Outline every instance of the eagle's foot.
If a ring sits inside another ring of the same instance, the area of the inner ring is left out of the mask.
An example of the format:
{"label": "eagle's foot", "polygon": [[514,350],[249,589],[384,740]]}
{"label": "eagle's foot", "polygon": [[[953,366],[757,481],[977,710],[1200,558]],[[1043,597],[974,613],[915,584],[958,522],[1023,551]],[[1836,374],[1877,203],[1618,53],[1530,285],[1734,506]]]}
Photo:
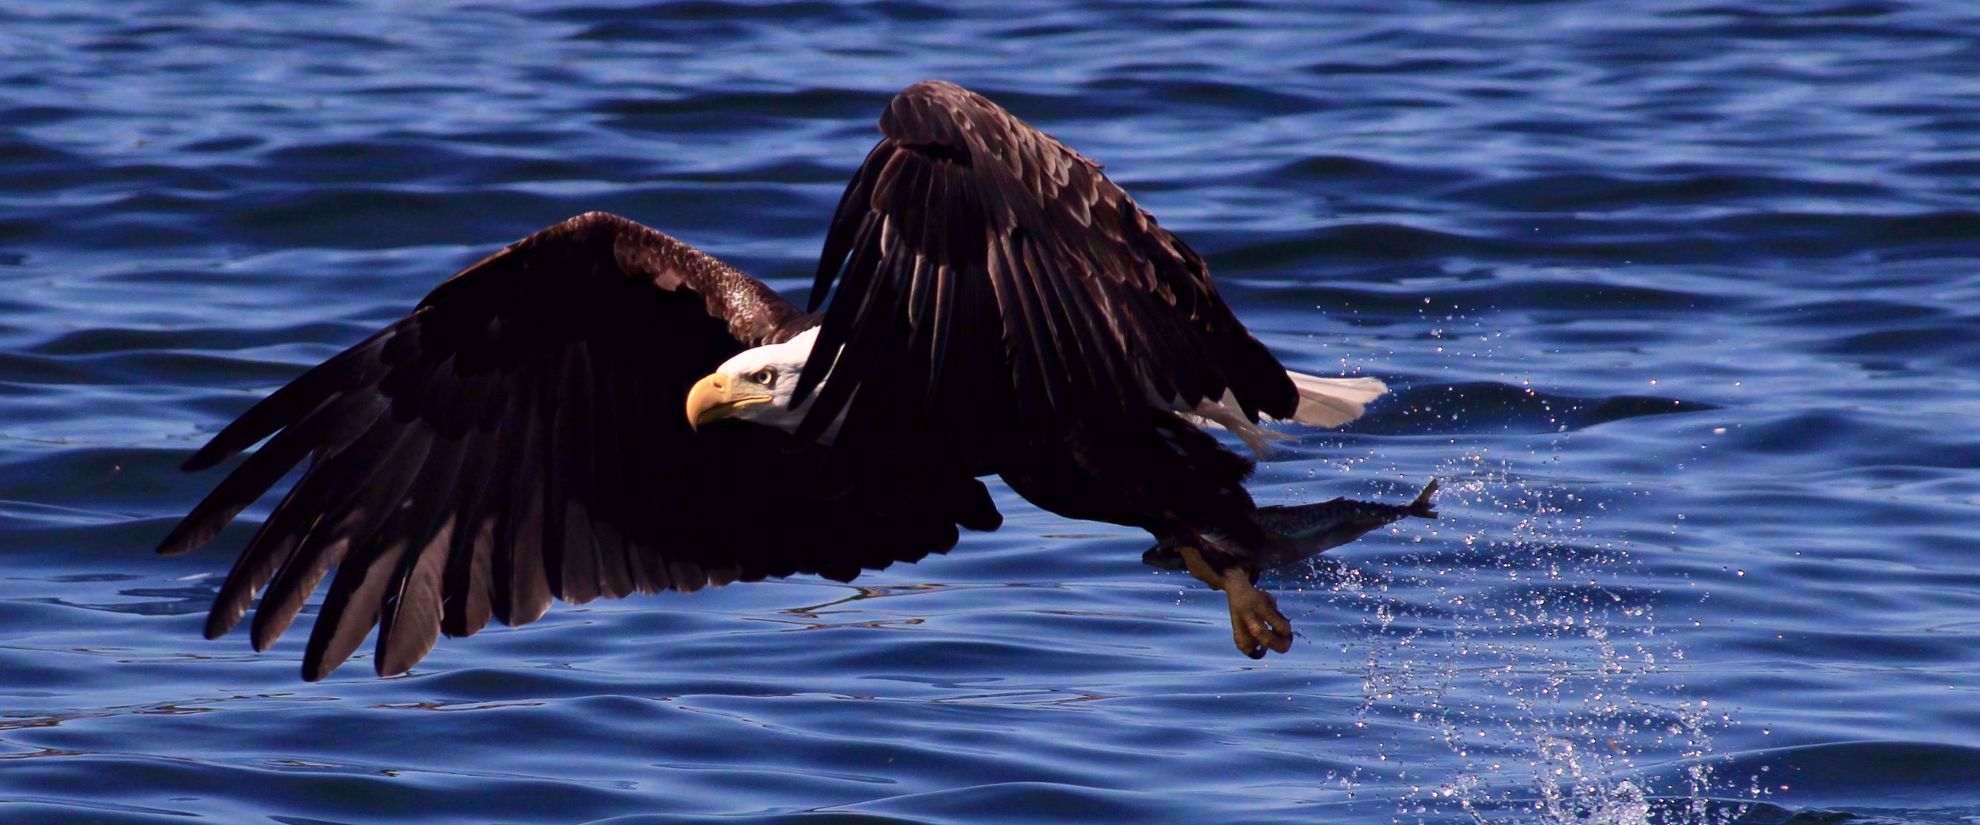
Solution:
{"label": "eagle's foot", "polygon": [[1248,572],[1234,565],[1219,572],[1211,567],[1197,548],[1182,546],[1177,549],[1189,572],[1196,578],[1212,588],[1224,592],[1228,600],[1234,644],[1240,652],[1253,659],[1262,658],[1266,650],[1282,653],[1289,651],[1292,640],[1291,622],[1278,610],[1274,596],[1256,588]]}
{"label": "eagle's foot", "polygon": [[1253,659],[1262,658],[1266,650],[1284,654],[1290,649],[1293,636],[1290,622],[1277,607],[1275,597],[1253,586],[1243,572],[1233,570],[1227,572],[1225,591],[1228,599],[1234,643],[1239,651]]}

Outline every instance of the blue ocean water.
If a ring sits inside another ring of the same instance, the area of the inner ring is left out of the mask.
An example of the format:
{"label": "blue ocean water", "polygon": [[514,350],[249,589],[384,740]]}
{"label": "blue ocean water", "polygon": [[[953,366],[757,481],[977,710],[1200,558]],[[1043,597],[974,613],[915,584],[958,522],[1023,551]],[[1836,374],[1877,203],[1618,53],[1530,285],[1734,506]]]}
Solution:
{"label": "blue ocean water", "polygon": [[[1980,187],[1980,17],[1967,2],[1676,0],[1657,2],[911,2],[75,2],[0,4],[0,731],[0,822],[580,822],[1975,822],[1980,815]],[[1299,431],[1252,485],[1261,502],[1398,497],[1442,475],[1442,521],[1401,524],[1266,581],[1302,633],[1290,654],[1253,663],[1232,650],[1221,596],[1138,563],[1143,534],[1047,516],[998,487],[1008,526],[941,557],[841,584],[808,578],[558,608],[536,624],[446,641],[406,678],[374,679],[364,656],[320,684],[299,681],[300,633],[257,655],[242,636],[201,640],[202,613],[261,507],[204,552],[165,560],[149,550],[214,481],[174,467],[252,400],[405,311],[440,278],[523,234],[585,210],[605,209],[654,225],[794,292],[808,279],[829,214],[891,92],[927,76],[968,84],[1082,150],[1207,256],[1236,311],[1294,369],[1379,375],[1398,391],[1344,432]]]}

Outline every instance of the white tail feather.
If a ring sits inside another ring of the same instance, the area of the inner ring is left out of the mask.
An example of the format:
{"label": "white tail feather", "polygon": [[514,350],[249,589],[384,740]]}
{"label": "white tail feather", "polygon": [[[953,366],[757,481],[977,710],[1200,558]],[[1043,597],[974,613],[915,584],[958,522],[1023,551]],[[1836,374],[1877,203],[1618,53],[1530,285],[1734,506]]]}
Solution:
{"label": "white tail feather", "polygon": [[[1382,381],[1372,378],[1325,378],[1288,371],[1300,397],[1291,421],[1313,426],[1332,428],[1353,421],[1363,413],[1366,405],[1387,392],[1387,387]],[[1205,400],[1192,409],[1176,408],[1197,424],[1226,429],[1238,437],[1259,457],[1265,457],[1271,450],[1271,442],[1292,439],[1289,435],[1267,429],[1248,419],[1233,394],[1227,392],[1223,399],[1216,401]]]}
{"label": "white tail feather", "polygon": [[1296,422],[1319,427],[1337,427],[1352,421],[1361,416],[1367,404],[1389,391],[1381,380],[1367,377],[1347,378],[1325,378],[1289,371],[1288,375],[1293,380],[1300,398],[1292,419]]}

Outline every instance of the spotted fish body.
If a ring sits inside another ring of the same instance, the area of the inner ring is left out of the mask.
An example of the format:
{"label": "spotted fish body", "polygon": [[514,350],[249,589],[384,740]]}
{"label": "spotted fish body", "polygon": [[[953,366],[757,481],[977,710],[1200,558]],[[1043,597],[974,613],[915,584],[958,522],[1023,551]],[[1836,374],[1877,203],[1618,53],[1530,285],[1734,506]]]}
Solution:
{"label": "spotted fish body", "polygon": [[[1273,568],[1297,562],[1351,542],[1376,529],[1409,517],[1437,519],[1432,499],[1440,483],[1433,478],[1412,501],[1401,505],[1339,498],[1313,504],[1260,507],[1255,515],[1268,537],[1267,545],[1251,555],[1259,568]],[[1177,548],[1165,543],[1144,552],[1143,563],[1166,569],[1181,570],[1185,565]]]}

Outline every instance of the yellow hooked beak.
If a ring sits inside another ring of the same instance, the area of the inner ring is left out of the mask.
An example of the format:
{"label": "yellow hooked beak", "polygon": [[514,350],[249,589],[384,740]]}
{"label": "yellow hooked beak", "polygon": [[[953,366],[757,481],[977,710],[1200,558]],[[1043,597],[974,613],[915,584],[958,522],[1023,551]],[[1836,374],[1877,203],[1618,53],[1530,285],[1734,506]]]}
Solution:
{"label": "yellow hooked beak", "polygon": [[702,377],[690,390],[686,399],[686,414],[691,427],[696,428],[713,421],[735,416],[743,409],[772,401],[772,396],[724,374],[718,373]]}

